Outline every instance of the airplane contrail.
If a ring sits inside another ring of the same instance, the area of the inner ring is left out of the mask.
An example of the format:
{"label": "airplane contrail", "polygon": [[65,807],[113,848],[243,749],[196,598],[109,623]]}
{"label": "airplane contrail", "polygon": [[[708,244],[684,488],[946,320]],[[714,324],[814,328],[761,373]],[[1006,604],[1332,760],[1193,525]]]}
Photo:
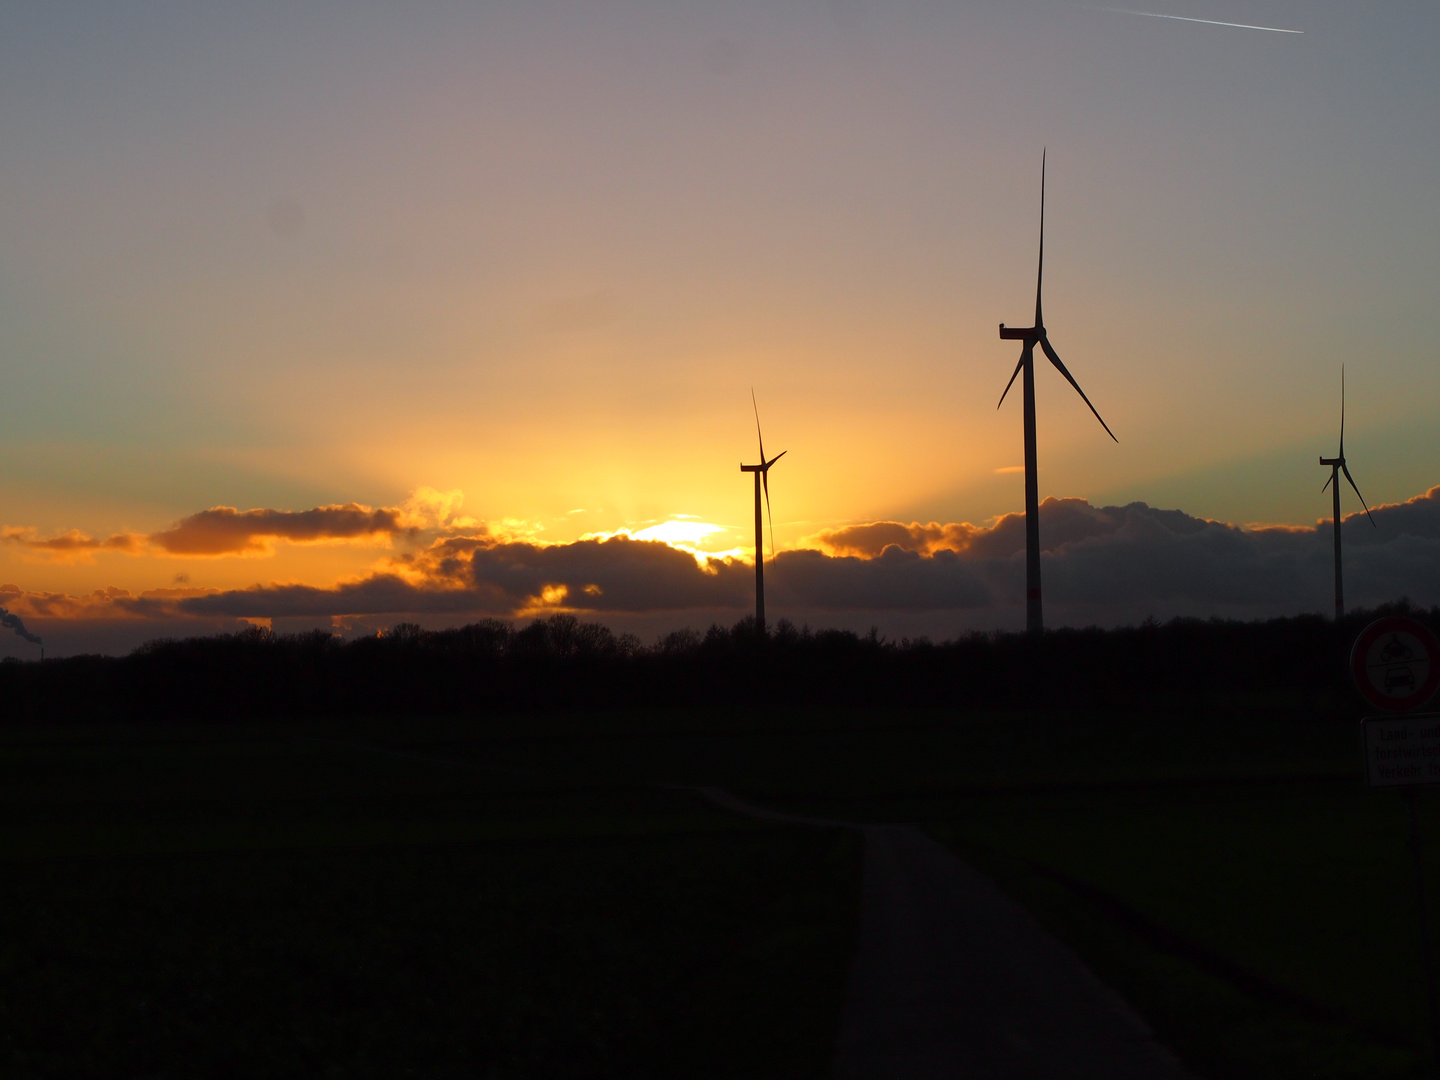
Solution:
{"label": "airplane contrail", "polygon": [[1226,27],[1258,30],[1289,34],[1303,34],[1305,31],[1298,30],[1212,20],[1174,15],[1105,7],[1098,10],[1107,12],[1151,17]]}

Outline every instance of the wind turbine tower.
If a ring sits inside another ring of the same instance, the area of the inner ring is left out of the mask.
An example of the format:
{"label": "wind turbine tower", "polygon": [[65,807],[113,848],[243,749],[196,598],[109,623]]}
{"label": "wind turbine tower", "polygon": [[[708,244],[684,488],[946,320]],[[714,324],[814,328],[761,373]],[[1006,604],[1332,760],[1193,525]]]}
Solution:
{"label": "wind turbine tower", "polygon": [[[770,459],[766,460],[757,407],[752,388],[752,406],[755,412],[759,442],[760,465],[740,465],[740,471],[754,473],[754,505],[755,527],[756,618],[757,630],[762,636],[765,631],[764,580],[763,572],[764,556],[761,498],[763,486],[766,514],[770,511],[768,491],[768,470],[788,451],[784,451]],[[772,549],[773,545],[773,515],[771,521]]]}
{"label": "wind turbine tower", "polygon": [[1344,449],[1345,391],[1344,368],[1342,364],[1342,411],[1338,457],[1328,459],[1320,457],[1319,464],[1331,467],[1331,477],[1322,488],[1322,492],[1332,485],[1335,595],[1336,621],[1340,620],[1344,613],[1342,566],[1340,493],[1338,477],[1342,473],[1360,499],[1370,523],[1375,527],[1373,518],[1347,467]]}
{"label": "wind turbine tower", "polygon": [[1001,322],[998,335],[1004,340],[1020,340],[1023,344],[1020,360],[997,405],[1002,404],[1016,378],[1022,373],[1024,428],[1026,527],[1027,630],[1036,634],[1043,630],[1041,587],[1035,408],[1034,395],[1034,349],[1038,345],[1053,365],[1080,395],[1113,440],[1118,441],[1049,343],[1042,312],[1044,204],[1045,182],[1045,157],[1042,152],[1042,190],[1040,220],[1040,240],[1034,325],[1027,328],[1008,328]]}

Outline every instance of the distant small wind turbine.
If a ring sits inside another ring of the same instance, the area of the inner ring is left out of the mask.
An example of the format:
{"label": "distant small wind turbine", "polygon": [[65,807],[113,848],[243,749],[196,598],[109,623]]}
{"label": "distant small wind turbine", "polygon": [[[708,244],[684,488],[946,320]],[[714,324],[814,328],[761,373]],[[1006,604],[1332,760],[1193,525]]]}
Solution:
{"label": "distant small wind turbine", "polygon": [[1038,344],[1050,361],[1080,395],[1113,440],[1118,441],[1049,343],[1042,313],[1044,205],[1045,183],[1045,156],[1042,151],[1042,185],[1039,256],[1034,326],[1027,328],[1007,328],[1003,322],[999,327],[1000,339],[1023,341],[1023,348],[1019,362],[997,405],[998,410],[1016,379],[1022,372],[1026,487],[1026,535],[1027,629],[1035,634],[1043,630],[1043,613],[1041,597],[1036,430],[1034,395],[1034,348]]}
{"label": "distant small wind turbine", "polygon": [[[768,516],[770,509],[768,492],[768,470],[789,451],[783,451],[767,461],[765,455],[757,407],[752,387],[752,406],[755,412],[759,442],[760,465],[740,465],[741,471],[755,473],[754,491],[756,543],[755,547],[756,597],[756,621],[758,633],[764,634],[765,628],[764,583],[763,576],[763,533],[761,503],[762,485],[764,490],[765,509]],[[771,518],[772,555],[773,557],[773,515]]]}
{"label": "distant small wind turbine", "polygon": [[1320,465],[1331,467],[1331,477],[1322,488],[1322,492],[1333,485],[1333,529],[1336,620],[1342,619],[1344,612],[1342,569],[1340,495],[1338,477],[1341,472],[1360,500],[1372,527],[1376,527],[1365,501],[1348,470],[1344,450],[1345,393],[1344,367],[1342,364],[1342,410],[1338,456],[1334,458],[1319,458]]}

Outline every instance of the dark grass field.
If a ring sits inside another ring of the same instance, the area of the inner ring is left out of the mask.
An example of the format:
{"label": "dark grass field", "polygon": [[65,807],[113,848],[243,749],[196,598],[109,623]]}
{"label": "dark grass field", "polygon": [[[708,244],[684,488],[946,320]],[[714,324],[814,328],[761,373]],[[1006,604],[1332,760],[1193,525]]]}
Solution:
{"label": "dark grass field", "polygon": [[[916,821],[1001,882],[1128,998],[1197,1073],[1215,1077],[1400,1077],[1433,1075],[1414,886],[1400,795],[1363,787],[1355,723],[1310,718],[1262,700],[1222,713],[956,715],[807,713],[592,718],[590,732],[570,729],[567,717],[551,718],[564,739],[520,732],[492,743],[492,754],[534,764],[544,761],[575,776],[659,774],[729,787],[763,803],[851,821]],[[1440,898],[1440,792],[1421,792],[1419,803],[1431,898]]]}
{"label": "dark grass field", "polygon": [[0,1072],[7,1076],[827,1076],[857,915],[859,845],[849,833],[762,826],[711,811],[691,796],[644,788],[457,768],[293,736],[295,730],[258,726],[13,730],[0,741],[0,908],[6,925],[0,957]]}
{"label": "dark grass field", "polygon": [[[1398,796],[1372,793],[1344,781],[1299,781],[1163,788],[1013,791],[977,799],[931,829],[1032,908],[1148,1017],[1174,1049],[1201,1071],[1215,1076],[1322,1077],[1427,1075],[1428,1042],[1416,904]],[[1424,827],[1440,841],[1440,815],[1427,805]]]}
{"label": "dark grass field", "polygon": [[[1355,725],[1253,702],[1216,715],[688,710],[567,713],[495,718],[117,728],[12,727],[3,737],[0,903],[7,923],[0,994],[3,1073],[20,1076],[150,1075],[217,1075],[826,1076],[857,922],[860,849],[852,833],[755,825],[653,782],[719,785],[767,805],[856,821],[918,821],[1019,898],[1132,1002],[1197,1074],[1213,1077],[1402,1077],[1431,1075],[1414,894],[1399,796],[1362,787]],[[1440,896],[1440,792],[1420,795],[1432,896]]]}

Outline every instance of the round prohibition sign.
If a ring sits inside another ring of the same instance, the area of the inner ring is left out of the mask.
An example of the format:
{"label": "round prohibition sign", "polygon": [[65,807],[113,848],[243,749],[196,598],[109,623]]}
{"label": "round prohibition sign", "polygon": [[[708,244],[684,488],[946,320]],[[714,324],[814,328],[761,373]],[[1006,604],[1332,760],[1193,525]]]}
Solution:
{"label": "round prohibition sign", "polygon": [[1357,688],[1370,704],[1383,710],[1399,712],[1417,708],[1432,698],[1440,687],[1440,643],[1423,623],[1407,616],[1392,616],[1377,620],[1366,627],[1355,641],[1350,658],[1351,673]]}

